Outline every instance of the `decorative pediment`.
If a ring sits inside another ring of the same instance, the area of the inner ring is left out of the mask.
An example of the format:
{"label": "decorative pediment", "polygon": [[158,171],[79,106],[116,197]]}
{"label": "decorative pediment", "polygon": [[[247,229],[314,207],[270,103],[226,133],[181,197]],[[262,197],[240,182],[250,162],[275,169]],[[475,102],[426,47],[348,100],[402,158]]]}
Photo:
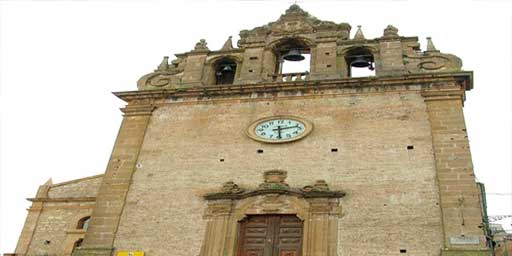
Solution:
{"label": "decorative pediment", "polygon": [[320,20],[303,10],[298,5],[294,4],[289,7],[289,9],[276,21],[263,26],[257,27],[251,30],[242,30],[240,33],[240,39],[238,43],[240,47],[257,42],[261,42],[267,36],[276,37],[305,34],[314,34],[319,32],[323,33],[328,32],[332,33],[332,37],[338,37],[342,39],[348,39],[351,27],[346,23],[337,24],[333,22]]}
{"label": "decorative pediment", "polygon": [[301,188],[291,188],[285,181],[287,175],[287,171],[277,170],[271,170],[264,172],[264,182],[260,184],[257,188],[251,189],[245,189],[240,187],[232,181],[225,182],[220,190],[220,191],[204,195],[204,199],[209,200],[220,200],[227,199],[238,200],[250,197],[273,194],[278,195],[290,195],[302,198],[341,198],[346,194],[341,191],[332,191],[324,180],[317,180],[314,184],[305,186]]}

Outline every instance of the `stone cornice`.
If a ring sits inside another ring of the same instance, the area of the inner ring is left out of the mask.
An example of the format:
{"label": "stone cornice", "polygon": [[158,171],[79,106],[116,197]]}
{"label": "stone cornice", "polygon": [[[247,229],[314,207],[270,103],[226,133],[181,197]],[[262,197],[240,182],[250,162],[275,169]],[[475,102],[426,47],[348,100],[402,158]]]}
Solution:
{"label": "stone cornice", "polygon": [[221,191],[206,194],[202,197],[206,200],[224,200],[226,199],[237,200],[264,195],[274,194],[295,196],[301,198],[340,198],[345,196],[345,193],[341,191],[334,191],[330,189],[327,183],[323,180],[317,180],[313,185],[309,185],[302,188],[291,188],[285,181],[288,172],[281,170],[270,170],[264,172],[264,182],[259,185],[258,188],[247,190],[239,187],[238,185],[231,181],[224,183]]}
{"label": "stone cornice", "polygon": [[226,50],[219,50],[199,51],[192,51],[176,54],[174,55],[179,58],[184,58],[190,55],[198,55],[203,55],[205,54],[209,56],[214,56],[220,54],[239,53],[243,53],[245,49],[241,48],[232,48],[234,49]]}
{"label": "stone cornice", "polygon": [[298,189],[282,188],[278,188],[274,189],[258,189],[250,191],[246,191],[239,193],[226,193],[224,192],[207,194],[204,197],[205,200],[218,200],[227,199],[238,200],[246,198],[251,197],[262,195],[272,194],[287,195],[291,195],[303,198],[340,198],[346,195],[345,193],[340,191],[303,191]]}
{"label": "stone cornice", "polygon": [[82,181],[94,179],[99,178],[100,178],[105,175],[104,174],[101,174],[97,175],[86,177],[81,178],[67,181],[54,184],[51,185],[50,188],[56,187],[63,186],[75,183],[78,183]]}
{"label": "stone cornice", "polygon": [[422,91],[422,95],[425,99],[425,101],[430,101],[449,100],[463,100],[465,99],[465,95],[464,91],[459,88],[455,88],[454,87],[450,88],[432,89]]}
{"label": "stone cornice", "polygon": [[129,105],[123,108],[121,108],[121,110],[124,114],[124,116],[138,116],[151,115],[153,111],[156,107],[152,105],[144,105],[140,104],[142,105]]}
{"label": "stone cornice", "polygon": [[[473,88],[472,81],[473,71],[461,71],[459,72],[453,72],[414,74],[410,74],[398,76],[383,76],[337,79],[282,82],[274,82],[238,85],[210,86],[171,89],[113,92],[116,96],[127,102],[135,101],[145,102],[149,103],[155,100],[170,98],[205,97],[211,98],[238,95],[245,95],[255,93],[276,92],[321,90],[349,88],[347,89],[374,87],[379,88],[397,86],[421,85],[427,88],[434,85],[438,86],[442,84],[458,84],[465,90],[470,90]],[[154,107],[148,105],[129,106],[123,109],[124,114],[150,114]]]}
{"label": "stone cornice", "polygon": [[96,201],[96,197],[70,197],[68,198],[27,198],[28,201],[35,202],[92,202]]}

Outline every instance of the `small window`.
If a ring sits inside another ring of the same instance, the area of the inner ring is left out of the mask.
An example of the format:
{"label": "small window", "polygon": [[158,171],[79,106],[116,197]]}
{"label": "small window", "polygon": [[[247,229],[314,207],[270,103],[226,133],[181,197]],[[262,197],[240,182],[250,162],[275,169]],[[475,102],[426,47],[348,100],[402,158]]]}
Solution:
{"label": "small window", "polygon": [[90,220],[90,216],[86,216],[88,217],[85,217],[79,220],[77,225],[77,229],[80,229],[87,230],[89,225]]}
{"label": "small window", "polygon": [[81,238],[76,241],[75,242],[73,246],[73,251],[75,251],[75,249],[80,248],[81,248],[83,243],[83,239]]}

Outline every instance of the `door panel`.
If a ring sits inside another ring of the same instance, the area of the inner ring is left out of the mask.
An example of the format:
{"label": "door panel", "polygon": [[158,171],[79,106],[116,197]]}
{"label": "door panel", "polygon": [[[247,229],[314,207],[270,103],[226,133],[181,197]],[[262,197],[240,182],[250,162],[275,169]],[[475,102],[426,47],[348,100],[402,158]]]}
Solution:
{"label": "door panel", "polygon": [[257,215],[249,217],[241,223],[240,236],[238,252],[238,256],[300,256],[302,248],[302,241],[303,225],[302,221],[295,216],[291,215]]}
{"label": "door panel", "polygon": [[275,256],[299,256],[302,248],[302,230],[303,228],[302,221],[295,216],[284,215],[279,218],[278,223],[278,227],[276,235],[276,243],[274,244]]}

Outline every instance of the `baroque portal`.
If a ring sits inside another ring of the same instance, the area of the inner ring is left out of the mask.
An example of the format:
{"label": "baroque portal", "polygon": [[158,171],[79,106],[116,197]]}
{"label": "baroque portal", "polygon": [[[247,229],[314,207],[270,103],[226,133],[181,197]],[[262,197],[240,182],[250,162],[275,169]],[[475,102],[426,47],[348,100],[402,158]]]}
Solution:
{"label": "baroque portal", "polygon": [[315,184],[299,188],[291,188],[285,181],[288,172],[280,170],[271,170],[264,173],[264,182],[254,189],[245,189],[230,181],[225,183],[220,192],[207,194],[203,197],[208,201],[208,206],[205,216],[207,223],[206,233],[202,249],[201,256],[226,255],[252,256],[267,255],[324,255],[335,256],[337,248],[338,219],[341,215],[341,208],[339,199],[345,195],[342,191],[331,191],[325,181],[319,179]]}

